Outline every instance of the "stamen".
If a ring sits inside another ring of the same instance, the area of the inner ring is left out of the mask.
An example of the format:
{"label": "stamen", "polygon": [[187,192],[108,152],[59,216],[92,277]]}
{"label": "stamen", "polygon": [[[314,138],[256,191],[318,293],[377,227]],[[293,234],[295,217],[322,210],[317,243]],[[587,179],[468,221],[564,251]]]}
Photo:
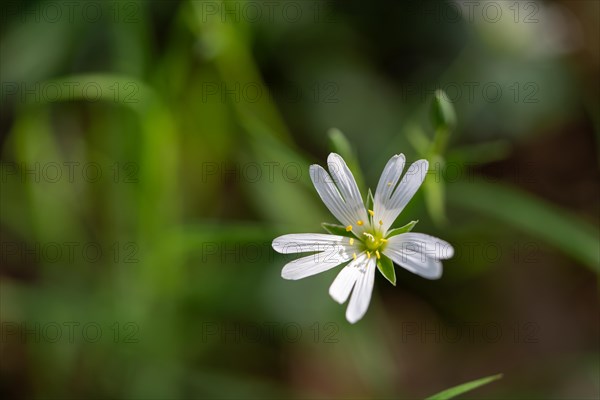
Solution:
{"label": "stamen", "polygon": [[372,218],[374,215],[374,211],[372,210],[368,210],[368,212]]}
{"label": "stamen", "polygon": [[388,241],[388,239],[382,238],[379,240],[384,243],[387,243]]}
{"label": "stamen", "polygon": [[362,234],[372,241],[375,241],[375,239],[373,235],[369,233],[365,232]]}
{"label": "stamen", "polygon": [[368,250],[366,253],[368,258],[370,259],[371,255],[371,254]]}
{"label": "stamen", "polygon": [[352,225],[348,225],[346,228],[347,233],[348,232],[352,231],[353,228]]}
{"label": "stamen", "polygon": [[388,188],[390,186],[392,186],[392,182],[388,182],[387,184]]}
{"label": "stamen", "polygon": [[358,220],[357,223],[357,225],[362,226],[363,225],[363,221],[362,220]]}
{"label": "stamen", "polygon": [[377,259],[380,259],[381,258],[380,254],[378,250],[375,251]]}
{"label": "stamen", "polygon": [[357,258],[356,253],[353,253],[353,259],[356,260]]}
{"label": "stamen", "polygon": [[349,240],[349,244],[352,245],[354,244],[354,238],[350,238]]}
{"label": "stamen", "polygon": [[383,221],[381,220],[379,220],[379,225],[383,225]]}

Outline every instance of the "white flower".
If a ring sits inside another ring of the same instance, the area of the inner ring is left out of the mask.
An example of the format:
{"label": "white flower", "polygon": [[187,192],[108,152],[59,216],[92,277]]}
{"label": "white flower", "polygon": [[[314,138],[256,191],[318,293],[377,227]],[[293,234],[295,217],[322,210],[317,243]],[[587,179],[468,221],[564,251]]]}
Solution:
{"label": "white flower", "polygon": [[425,234],[409,232],[415,222],[402,228],[389,230],[391,226],[423,182],[428,168],[427,160],[419,160],[412,164],[400,181],[406,158],[402,154],[393,156],[386,165],[380,178],[372,203],[372,210],[366,208],[354,178],[343,159],[337,154],[331,153],[328,158],[329,173],[319,165],[312,165],[309,170],[312,181],[323,202],[335,217],[341,222],[342,226],[327,225],[327,230],[339,234],[287,234],[274,239],[272,246],[278,253],[314,253],[290,262],[283,267],[282,274],[283,279],[297,280],[320,273],[350,261],[339,273],[328,291],[334,300],[342,305],[352,294],[347,308],[346,317],[350,323],[355,323],[363,317],[367,310],[370,302],[376,267],[395,285],[395,274],[390,259],[396,264],[416,274],[429,279],[438,279],[443,272],[440,260],[451,258],[454,251],[450,244],[440,239]]}

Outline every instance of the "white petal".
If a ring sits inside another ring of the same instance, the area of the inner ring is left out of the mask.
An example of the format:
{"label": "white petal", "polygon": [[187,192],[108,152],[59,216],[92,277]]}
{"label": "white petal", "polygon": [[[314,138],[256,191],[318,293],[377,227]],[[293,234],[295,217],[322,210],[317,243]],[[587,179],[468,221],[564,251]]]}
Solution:
{"label": "white petal", "polygon": [[417,161],[411,165],[389,199],[382,199],[384,211],[383,210],[381,218],[383,222],[382,228],[387,231],[397,217],[417,191],[421,185],[426,176],[428,168],[428,161],[423,159]]}
{"label": "white petal", "polygon": [[383,253],[390,258],[395,263],[407,270],[422,277],[433,280],[441,278],[442,272],[442,265],[440,261],[423,255],[415,254],[405,254],[401,252],[396,252],[391,250],[387,250]]}
{"label": "white petal", "polygon": [[411,252],[424,254],[432,258],[439,259],[448,259],[453,257],[454,253],[453,247],[447,242],[439,238],[426,234],[414,232],[408,232],[393,237],[389,239],[388,246],[392,245],[392,246],[397,247],[402,246]]}
{"label": "white petal", "polygon": [[293,280],[297,280],[323,272],[341,264],[342,263],[347,261],[353,256],[342,253],[332,253],[322,252],[303,257],[290,262],[283,267],[281,275],[283,279]]}
{"label": "white petal", "polygon": [[374,257],[370,257],[364,265],[359,268],[360,273],[351,296],[346,313],[346,318],[350,323],[354,323],[361,319],[367,311],[371,298],[373,288],[376,265],[376,261]]}
{"label": "white petal", "polygon": [[387,204],[401,176],[405,163],[405,157],[403,154],[399,154],[392,157],[386,165],[381,175],[374,197],[374,219],[377,223],[380,220],[384,220],[385,204]]}
{"label": "white petal", "polygon": [[349,238],[345,237],[327,234],[322,234],[306,233],[304,234],[289,234],[280,236],[273,240],[272,245],[273,249],[279,253],[286,254],[308,252],[312,252],[331,251],[344,249],[348,250],[352,247],[349,244]]}
{"label": "white petal", "polygon": [[351,210],[351,212],[356,221],[360,219],[366,222],[368,220],[366,211],[361,194],[354,177],[342,157],[335,153],[331,153],[328,157],[328,163],[329,171],[342,196],[345,201],[346,207]]}
{"label": "white petal", "polygon": [[[331,153],[328,159],[328,163],[331,175],[321,167],[313,164],[310,168],[310,173],[311,179],[319,195],[326,206],[337,219],[345,226],[353,225],[355,235],[360,236],[366,228],[368,224],[368,219],[366,210],[361,195],[354,178],[343,159],[335,153]],[[361,227],[357,223],[358,220],[365,222]]]}
{"label": "white petal", "polygon": [[383,253],[394,261],[393,262],[410,271],[416,274],[429,279],[437,279],[441,277],[442,273],[442,265],[439,259],[446,259],[452,257],[454,250],[450,244],[440,239],[424,234],[411,232],[402,234],[390,238]]}
{"label": "white petal", "polygon": [[335,301],[341,304],[347,300],[357,279],[361,276],[361,269],[367,258],[364,252],[354,260],[341,270],[333,282],[329,289],[329,293]]}
{"label": "white petal", "polygon": [[310,167],[309,171],[313,184],[324,204],[335,217],[345,226],[351,225],[354,223],[354,219],[347,207],[338,189],[329,174],[320,166],[315,164]]}

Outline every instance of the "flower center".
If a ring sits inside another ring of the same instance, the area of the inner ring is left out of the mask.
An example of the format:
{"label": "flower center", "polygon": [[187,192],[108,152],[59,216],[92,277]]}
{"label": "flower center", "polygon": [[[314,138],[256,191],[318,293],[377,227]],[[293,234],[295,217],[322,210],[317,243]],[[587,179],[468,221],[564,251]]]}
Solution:
{"label": "flower center", "polygon": [[[372,220],[374,214],[372,210],[368,210],[370,216],[367,227],[370,228],[359,237],[360,242],[361,242],[359,246],[363,252],[364,250],[368,258],[372,256],[381,259],[381,252],[386,247],[387,239],[383,237],[381,230],[376,228]],[[345,228],[347,232],[353,231],[353,226],[351,224]],[[365,221],[359,220],[355,223],[359,226],[363,226]],[[350,245],[354,245],[354,239],[350,238]],[[356,253],[354,253],[352,258],[356,259]],[[380,227],[383,223],[380,219],[379,223]]]}
{"label": "flower center", "polygon": [[363,235],[362,243],[369,259],[372,255],[379,259],[380,257],[380,251],[382,251],[385,246],[387,239],[383,238],[380,232],[374,230],[370,232],[365,232],[361,235]]}

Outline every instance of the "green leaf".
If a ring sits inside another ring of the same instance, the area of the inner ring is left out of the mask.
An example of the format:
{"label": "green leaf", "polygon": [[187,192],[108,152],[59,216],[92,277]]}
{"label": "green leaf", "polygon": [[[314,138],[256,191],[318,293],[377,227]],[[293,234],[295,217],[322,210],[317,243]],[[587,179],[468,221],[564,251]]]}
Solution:
{"label": "green leaf", "polygon": [[435,129],[452,130],[456,125],[456,114],[453,106],[445,92],[439,89],[435,91],[432,107],[432,117]]}
{"label": "green leaf", "polygon": [[395,286],[396,284],[396,276],[394,266],[392,260],[385,256],[386,255],[381,255],[381,258],[377,260],[377,266],[379,270],[386,279]]}
{"label": "green leaf", "polygon": [[355,238],[354,234],[350,231],[350,232],[345,230],[347,229],[343,226],[335,224],[327,223],[325,223],[325,222],[321,224],[324,229],[331,234],[341,236],[350,237]]}
{"label": "green leaf", "polygon": [[345,158],[353,158],[354,154],[353,150],[348,140],[344,134],[340,130],[336,128],[332,128],[328,131],[328,135],[332,149]]}
{"label": "green leaf", "polygon": [[448,200],[456,206],[485,214],[511,225],[559,249],[577,259],[596,273],[600,272],[598,246],[600,235],[598,229],[591,224],[581,220],[577,216],[523,191],[503,185],[488,183],[480,179],[472,179],[465,182],[455,182],[448,185]]}
{"label": "green leaf", "polygon": [[467,392],[502,378],[503,374],[499,374],[487,377],[468,382],[443,391],[429,397],[425,400],[444,400],[453,398],[459,395]]}
{"label": "green leaf", "polygon": [[431,141],[430,141],[421,127],[415,124],[411,124],[406,127],[406,133],[405,135],[410,144],[414,147],[417,152],[421,157],[426,158],[431,147]]}
{"label": "green leaf", "polygon": [[412,221],[405,225],[399,228],[391,229],[388,233],[387,238],[389,238],[403,233],[410,232],[418,222],[418,220],[414,220],[416,221]]}
{"label": "green leaf", "polygon": [[371,189],[368,189],[368,193],[367,197],[366,206],[367,210],[373,210],[374,200],[373,193],[372,195]]}
{"label": "green leaf", "polygon": [[[432,173],[427,176],[423,185],[423,191],[427,209],[433,221],[439,226],[446,224],[447,220],[445,210],[445,182],[441,175],[442,174]],[[438,171],[443,170],[445,162],[443,157],[439,155],[434,155],[430,157],[430,165],[435,165]]]}
{"label": "green leaf", "polygon": [[447,158],[449,162],[464,163],[475,163],[482,164],[505,159],[511,154],[512,146],[510,142],[506,139],[502,139],[500,140],[493,140],[481,143],[466,145],[455,147],[450,151],[448,153]]}

